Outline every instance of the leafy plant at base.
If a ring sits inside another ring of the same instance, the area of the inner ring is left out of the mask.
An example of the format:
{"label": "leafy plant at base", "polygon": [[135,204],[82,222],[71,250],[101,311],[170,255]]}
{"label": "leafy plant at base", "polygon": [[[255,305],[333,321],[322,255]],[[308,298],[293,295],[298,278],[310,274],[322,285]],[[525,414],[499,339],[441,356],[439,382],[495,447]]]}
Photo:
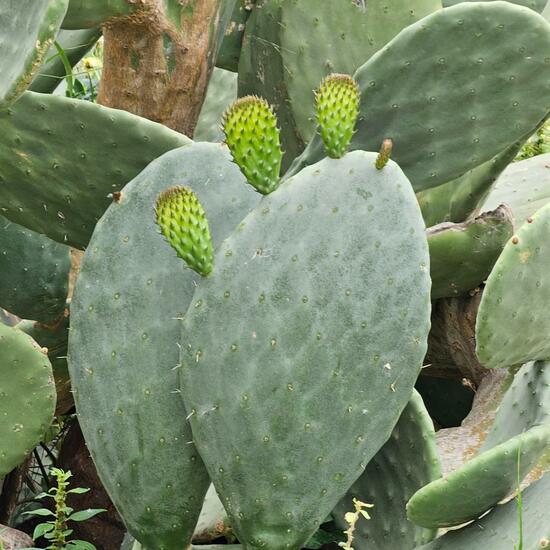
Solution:
{"label": "leafy plant at base", "polygon": [[37,525],[33,533],[33,541],[42,537],[51,543],[46,550],[96,550],[94,544],[81,540],[68,540],[73,531],[69,526],[69,522],[83,522],[107,510],[101,509],[91,509],[76,511],[67,505],[66,501],[68,494],[84,494],[90,489],[80,487],[69,489],[69,480],[72,476],[71,471],[66,472],[57,468],[52,468],[51,472],[57,484],[47,492],[38,495],[38,499],[51,498],[54,502],[54,511],[47,508],[41,508],[24,513],[31,516],[44,517],[53,517],[54,519]]}

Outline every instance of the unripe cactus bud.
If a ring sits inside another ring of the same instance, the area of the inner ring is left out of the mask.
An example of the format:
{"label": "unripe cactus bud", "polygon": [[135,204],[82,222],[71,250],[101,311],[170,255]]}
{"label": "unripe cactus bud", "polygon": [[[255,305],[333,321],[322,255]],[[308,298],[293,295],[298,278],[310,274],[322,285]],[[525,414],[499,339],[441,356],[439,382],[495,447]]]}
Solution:
{"label": "unripe cactus bud", "polygon": [[317,117],[320,128],[320,133],[328,156],[332,158],[340,158],[346,153],[354,132],[355,126],[359,111],[360,94],[358,86],[354,79],[348,75],[340,74],[331,74],[322,81],[315,95],[316,103]]}
{"label": "unripe cactus bud", "polygon": [[203,209],[195,194],[190,190],[184,187],[172,187],[163,192],[158,196],[156,204],[156,221],[169,243],[176,251],[178,256],[186,262],[189,267],[201,275],[206,276],[212,271],[213,263],[213,250],[208,223]]}
{"label": "unripe cactus bud", "polygon": [[265,100],[255,96],[246,96],[238,100],[227,109],[223,118],[223,128],[226,138],[226,142],[231,152],[234,161],[239,167],[250,184],[259,192],[263,194],[269,194],[279,186],[279,175],[283,153],[280,146],[280,140],[276,117],[272,109]]}
{"label": "unripe cactus bud", "polygon": [[378,170],[382,170],[387,164],[390,159],[393,147],[393,141],[387,137],[383,142],[378,156],[375,165]]}

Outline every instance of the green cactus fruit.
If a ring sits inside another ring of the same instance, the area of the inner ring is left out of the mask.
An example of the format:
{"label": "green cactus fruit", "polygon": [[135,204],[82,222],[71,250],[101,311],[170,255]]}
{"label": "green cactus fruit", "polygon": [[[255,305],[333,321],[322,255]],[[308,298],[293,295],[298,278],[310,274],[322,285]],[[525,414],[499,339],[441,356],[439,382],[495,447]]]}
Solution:
{"label": "green cactus fruit", "polygon": [[237,73],[245,27],[248,19],[254,7],[256,0],[237,0],[223,39],[216,61],[217,67],[236,73]]}
{"label": "green cactus fruit", "polygon": [[493,205],[505,203],[511,208],[516,221],[520,226],[531,216],[550,201],[550,171],[547,167],[550,163],[550,152],[511,164],[501,176],[483,204],[483,209],[491,209]]}
{"label": "green cactus fruit", "polygon": [[239,539],[248,548],[297,548],[306,543],[389,436],[410,396],[425,354],[430,312],[428,253],[424,227],[414,193],[399,167],[391,161],[382,172],[375,169],[376,153],[357,151],[337,160],[326,159],[297,175],[260,202],[216,252],[214,272],[200,283],[183,318],[181,388],[197,447]]}
{"label": "green cactus fruit", "polygon": [[161,125],[123,111],[108,108],[88,102],[58,96],[26,92],[17,102],[0,114],[0,202],[3,216],[36,232],[45,234],[53,240],[79,248],[85,248],[97,222],[112,200],[109,195],[117,192],[153,160],[167,151],[192,142],[186,137]]}
{"label": "green cactus fruit", "polygon": [[492,428],[482,446],[482,450],[491,448],[534,426],[545,424],[550,425],[550,371],[548,362],[537,361],[526,363],[516,374],[512,384],[506,393],[498,409]]}
{"label": "green cactus fruit", "polygon": [[52,421],[55,408],[56,397],[51,365],[44,351],[27,335],[19,330],[0,323],[0,419],[0,477],[5,476],[27,456],[39,442]]}
{"label": "green cactus fruit", "polygon": [[0,41],[0,73],[2,77],[0,81],[0,109],[5,108],[16,100],[27,88],[31,82],[49,48],[53,43],[68,6],[69,0],[43,0],[38,3],[34,0],[4,1],[0,11],[0,27],[2,34]]}
{"label": "green cactus fruit", "polygon": [[[541,14],[547,4],[548,0],[508,0],[512,3],[521,6],[527,7]],[[448,7],[453,6],[459,3],[464,2],[482,1],[486,2],[497,1],[495,0],[443,0],[443,7]]]}
{"label": "green cactus fruit", "polygon": [[382,144],[379,154],[377,158],[375,166],[379,170],[383,169],[387,164],[391,156],[392,151],[393,147],[393,141],[390,139],[385,139]]}
{"label": "green cactus fruit", "polygon": [[[399,164],[417,191],[441,185],[490,160],[538,126],[550,110],[550,100],[547,92],[550,69],[547,53],[550,49],[550,23],[533,11],[505,2],[479,2],[460,4],[434,13],[408,27],[358,69],[354,76],[359,85],[362,99],[358,121],[350,149],[377,150],[384,138],[392,138],[394,143],[392,158]],[[297,173],[305,166],[318,161],[324,156],[322,140],[316,135],[301,156],[296,159],[285,178]],[[441,136],[454,136],[446,140]]]}
{"label": "green cactus fruit", "polygon": [[223,117],[223,127],[227,144],[235,162],[240,168],[249,183],[259,192],[263,194],[269,194],[279,186],[279,175],[283,153],[281,149],[277,119],[272,109],[265,100],[254,96],[247,96],[239,99],[226,110]]}
{"label": "green cactus fruit", "polygon": [[357,83],[349,75],[341,74],[332,74],[324,78],[315,94],[316,110],[320,133],[327,155],[332,158],[340,158],[346,153],[353,134],[358,114],[360,96]]}
{"label": "green cactus fruit", "polygon": [[415,493],[411,498],[407,506],[407,513],[410,520],[419,525],[429,528],[456,526],[477,518],[515,490],[519,482],[531,471],[550,444],[550,425],[534,427],[488,450],[482,452],[459,468],[440,479],[430,483]]}
{"label": "green cactus fruit", "polygon": [[364,502],[375,503],[373,508],[369,513],[371,520],[359,522],[354,534],[353,547],[357,550],[410,550],[433,539],[436,534],[436,530],[420,528],[407,520],[406,513],[406,504],[411,496],[424,485],[441,476],[441,470],[435,438],[433,423],[419,394],[414,390],[412,397],[402,414],[389,439],[369,463],[364,472],[348,491],[333,511],[336,526],[341,529],[347,529],[345,514],[353,509],[353,497]]}
{"label": "green cactus fruit", "polygon": [[427,229],[427,233],[430,250],[430,269],[432,281],[432,299],[461,295],[478,286],[486,279],[506,244],[513,234],[513,224],[511,212],[506,206],[500,206],[496,210],[489,212],[460,224],[446,222]]}
{"label": "green cactus fruit", "polygon": [[[333,0],[329,2],[316,0],[269,0],[254,10],[246,25],[239,64],[239,96],[253,94],[263,97],[276,108],[285,148],[283,170],[287,169],[290,163],[302,150],[315,133],[316,121],[313,92],[324,77],[333,72],[351,74],[404,28],[441,8],[441,0],[409,0],[405,2],[369,2],[368,7],[355,5],[351,0]],[[338,14],[337,29],[334,23],[334,14]],[[372,146],[366,150],[375,150]]]}
{"label": "green cactus fruit", "polygon": [[493,201],[490,207],[486,201],[493,192],[492,187],[503,172],[507,172],[507,168],[514,159],[524,143],[523,138],[490,160],[471,170],[458,178],[437,187],[418,192],[417,196],[427,228],[443,222],[449,222],[460,223],[481,213],[497,209],[504,201]]}
{"label": "green cactus fruit", "polygon": [[237,166],[231,162],[229,151],[218,144],[198,143],[168,153],[152,163],[123,189],[121,200],[112,204],[99,222],[83,259],[71,306],[71,327],[69,341],[69,366],[80,424],[102,481],[129,530],[150,550],[182,550],[190,540],[201,508],[202,500],[210,482],[194,446],[185,408],[179,392],[178,374],[180,329],[178,322],[190,303],[195,286],[203,279],[186,266],[162,240],[154,219],[156,196],[166,189],[184,183],[194,191],[207,212],[214,246],[219,245],[260,198],[245,181]]}
{"label": "green cactus fruit", "polygon": [[478,311],[476,325],[476,353],[482,365],[489,368],[519,365],[531,360],[541,360],[550,359],[550,341],[547,336],[550,331],[550,319],[546,310],[546,305],[550,299],[550,287],[545,283],[550,263],[550,250],[547,245],[550,228],[550,203],[531,217],[508,242],[496,263],[487,281]]}
{"label": "green cactus fruit", "polygon": [[543,550],[550,547],[550,473],[523,491],[521,509],[522,533],[520,534],[518,520],[520,512],[518,502],[514,500],[498,506],[483,518],[461,529],[448,532],[443,536],[428,544],[418,548],[418,550],[511,550],[515,547],[525,550]]}
{"label": "green cactus fruit", "polygon": [[62,28],[71,30],[88,29],[98,27],[111,18],[129,15],[138,8],[139,4],[131,0],[70,0],[66,15],[62,24]]}
{"label": "green cactus fruit", "polygon": [[207,92],[193,136],[194,141],[224,142],[224,134],[220,124],[223,114],[230,105],[237,100],[237,74],[229,71],[218,68],[214,68],[208,85]]}
{"label": "green cactus fruit", "polygon": [[[60,30],[57,36],[56,40],[65,53],[67,59],[73,68],[96,43],[101,36],[101,30],[97,28],[71,31],[67,30]],[[52,93],[59,85],[67,74],[67,70],[54,45],[52,46],[45,57],[45,62],[40,68],[28,89],[31,91],[42,93]]]}
{"label": "green cactus fruit", "polygon": [[156,221],[162,233],[180,258],[186,262],[189,267],[201,275],[206,276],[212,271],[213,251],[208,222],[203,208],[193,191],[184,187],[172,187],[161,192],[157,198],[155,209],[156,213]]}
{"label": "green cactus fruit", "polygon": [[37,320],[43,323],[53,323],[62,316],[65,309],[71,265],[69,247],[53,241],[43,236],[11,222],[0,216],[0,306],[19,317]]}

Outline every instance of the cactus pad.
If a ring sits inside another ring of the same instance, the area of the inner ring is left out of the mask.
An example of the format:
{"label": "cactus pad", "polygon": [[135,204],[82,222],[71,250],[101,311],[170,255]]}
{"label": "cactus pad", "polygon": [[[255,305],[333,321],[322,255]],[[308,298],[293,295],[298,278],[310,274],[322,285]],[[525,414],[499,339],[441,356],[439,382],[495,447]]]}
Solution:
{"label": "cactus pad", "polygon": [[56,397],[51,365],[46,355],[38,345],[25,333],[0,323],[0,419],[0,477],[4,476],[19,464],[36,446],[52,421],[55,408]]}
{"label": "cactus pad", "polygon": [[522,479],[531,471],[550,444],[550,425],[534,427],[487,451],[483,452],[459,468],[439,480],[434,481],[419,490],[410,500],[407,506],[408,519],[422,526],[434,528],[459,525],[480,516],[517,488],[518,478]]}
{"label": "cactus pad", "polygon": [[3,216],[36,232],[45,234],[53,240],[79,248],[86,246],[96,223],[112,200],[108,195],[118,191],[154,159],[167,151],[191,143],[188,138],[161,125],[123,111],[107,108],[90,102],[31,92],[26,92],[17,102],[0,114],[0,202]]}
{"label": "cactus pad", "polygon": [[0,12],[0,71],[0,110],[16,100],[28,87],[40,66],[42,60],[48,50],[53,43],[66,11],[69,0],[42,0],[38,3],[34,0],[10,0],[3,3]]}
{"label": "cactus pad", "polygon": [[249,183],[258,191],[263,194],[269,194],[278,187],[282,156],[282,151],[280,146],[279,131],[275,114],[265,100],[252,96],[246,96],[238,100],[227,109],[223,118],[223,126],[227,144],[235,162],[240,168]]}
{"label": "cactus pad", "polygon": [[[496,506],[495,509],[481,519],[462,529],[450,532],[430,543],[417,549],[419,550],[475,550],[479,549],[502,550],[512,550],[520,539],[518,521],[518,503],[514,500],[503,505]],[[550,472],[540,480],[530,486],[523,492],[521,514],[523,526],[523,550],[543,550],[550,547]]]}
{"label": "cactus pad", "polygon": [[164,236],[180,258],[186,262],[191,269],[204,276],[208,275],[212,269],[212,259],[213,253],[209,227],[203,208],[193,191],[184,187],[172,187],[160,193],[156,202],[156,220]]}
{"label": "cactus pad", "polygon": [[[488,161],[538,126],[550,110],[549,78],[550,23],[533,11],[504,2],[480,2],[460,4],[434,13],[406,28],[354,73],[361,92],[360,114],[350,149],[377,150],[384,138],[392,138],[394,144],[392,157],[401,167],[417,191],[441,185]],[[322,140],[316,135],[301,156],[294,163],[288,175],[296,174],[303,166],[316,162],[324,156]]]}
{"label": "cactus pad", "polygon": [[71,263],[68,247],[11,222],[0,216],[0,307],[1,307],[22,318],[38,320],[44,323],[50,323],[62,316],[66,303]]}
{"label": "cactus pad", "polygon": [[487,281],[477,315],[476,330],[477,354],[481,363],[488,368],[520,365],[528,361],[550,359],[550,318],[547,313],[546,306],[550,300],[550,285],[546,283],[550,261],[550,249],[548,245],[548,237],[550,233],[550,204],[541,209],[521,227],[517,233],[508,242],[493,269]]}
{"label": "cactus pad", "polygon": [[306,542],[389,436],[411,394],[425,354],[430,310],[427,242],[418,205],[409,183],[397,165],[391,161],[383,172],[375,169],[376,154],[358,151],[337,160],[327,159],[309,168],[266,197],[217,251],[212,275],[201,281],[183,321],[181,387],[196,444],[240,541],[248,547],[295,548]]}
{"label": "cactus pad", "polygon": [[474,288],[482,283],[490,273],[505,245],[513,233],[513,224],[508,207],[502,206],[492,212],[487,212],[478,217],[460,224],[442,223],[428,229],[427,233],[430,250],[430,269],[432,281],[432,299],[456,296],[464,293]]}
{"label": "cactus pad", "polygon": [[71,30],[84,29],[88,29],[98,27],[113,17],[118,17],[130,14],[140,5],[132,0],[70,0],[68,9],[62,24],[62,28]]}
{"label": "cactus pad", "polygon": [[157,159],[123,189],[120,201],[112,204],[98,224],[84,258],[71,305],[71,327],[69,343],[69,364],[80,423],[102,480],[130,531],[150,550],[180,550],[190,540],[209,481],[194,447],[178,385],[178,347],[180,328],[177,321],[187,309],[196,284],[202,278],[186,267],[163,240],[155,223],[154,208],[157,195],[169,187],[184,184],[193,189],[207,213],[214,245],[219,244],[261,197],[246,182],[237,167],[231,162],[228,149],[217,144],[201,143],[178,149]]}
{"label": "cactus pad", "polygon": [[426,484],[441,476],[441,470],[435,438],[433,423],[419,394],[414,390],[412,397],[402,414],[389,439],[369,463],[363,473],[336,507],[333,513],[337,527],[346,529],[345,514],[353,509],[352,498],[375,504],[369,513],[371,520],[359,522],[354,534],[353,547],[357,550],[410,550],[433,539],[437,531],[419,527],[408,521],[406,514],[406,504],[413,493]]}
{"label": "cactus pad", "polygon": [[550,157],[550,153],[535,156],[535,157],[510,164],[500,177],[484,203],[483,209],[487,210],[503,203],[508,205],[512,210],[516,223],[521,225],[538,210],[550,202]]}
{"label": "cactus pad", "polygon": [[339,74],[331,74],[322,81],[315,95],[317,117],[320,133],[327,155],[332,158],[340,158],[345,154],[353,135],[358,113],[360,96],[357,83],[349,75]]}

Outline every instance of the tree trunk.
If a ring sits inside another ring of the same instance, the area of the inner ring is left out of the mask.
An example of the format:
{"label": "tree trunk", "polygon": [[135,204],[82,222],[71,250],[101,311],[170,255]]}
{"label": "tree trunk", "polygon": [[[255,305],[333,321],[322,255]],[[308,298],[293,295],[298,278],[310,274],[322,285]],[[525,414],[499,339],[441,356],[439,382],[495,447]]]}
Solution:
{"label": "tree trunk", "polygon": [[228,4],[227,0],[142,0],[142,5],[134,14],[109,20],[103,25],[104,45],[104,65],[98,101],[104,105],[125,110],[165,125],[192,137],[200,111],[223,31]]}

